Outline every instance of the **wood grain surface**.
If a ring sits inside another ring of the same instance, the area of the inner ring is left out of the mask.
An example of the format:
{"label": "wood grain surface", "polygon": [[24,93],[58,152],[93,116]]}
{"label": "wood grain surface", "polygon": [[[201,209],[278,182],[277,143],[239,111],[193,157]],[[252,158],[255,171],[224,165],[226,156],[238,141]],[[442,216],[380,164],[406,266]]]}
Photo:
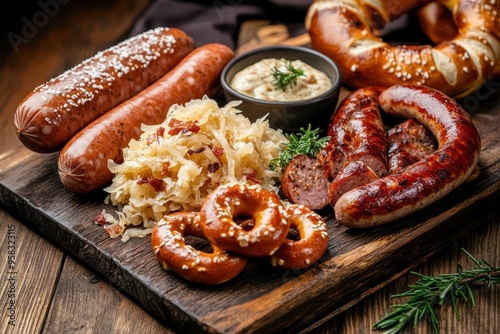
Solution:
{"label": "wood grain surface", "polygon": [[[144,238],[126,244],[106,238],[102,231],[86,222],[102,204],[102,198],[82,199],[64,192],[55,175],[55,155],[36,155],[23,148],[13,134],[12,117],[15,106],[31,89],[84,58],[120,40],[147,2],[76,2],[65,8],[20,53],[12,53],[1,65],[0,98],[2,139],[0,143],[0,244],[3,255],[8,245],[7,231],[15,230],[17,256],[16,267],[16,326],[11,326],[2,314],[0,331],[8,333],[71,332],[107,333],[111,332],[132,333],[140,329],[150,333],[175,331],[186,332],[203,324],[224,332],[285,330],[291,332],[303,330],[321,333],[369,333],[373,325],[388,309],[392,302],[390,295],[404,290],[416,278],[406,272],[411,268],[426,274],[455,271],[458,261],[467,266],[473,265],[460,251],[461,247],[494,263],[500,263],[498,211],[498,133],[495,126],[500,108],[498,97],[479,92],[471,110],[483,140],[483,149],[478,176],[438,204],[412,217],[399,226],[353,233],[329,221],[331,240],[327,257],[310,271],[283,274],[257,262],[252,263],[236,281],[220,288],[193,287],[161,270],[152,258]],[[477,291],[477,307],[459,306],[462,316],[459,322],[449,306],[442,309],[440,327],[443,333],[495,333],[499,328],[499,291],[494,289]],[[9,285],[5,279],[1,285],[1,305],[6,305]],[[7,257],[2,255],[0,268],[7,273]],[[425,334],[431,328],[424,324],[414,331]]]}

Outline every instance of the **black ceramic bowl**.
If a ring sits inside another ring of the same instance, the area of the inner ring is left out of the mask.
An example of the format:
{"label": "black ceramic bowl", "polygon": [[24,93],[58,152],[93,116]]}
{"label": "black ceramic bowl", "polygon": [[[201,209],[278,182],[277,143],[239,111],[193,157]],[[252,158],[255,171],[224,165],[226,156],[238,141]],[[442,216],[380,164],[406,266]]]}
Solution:
{"label": "black ceramic bowl", "polygon": [[[341,74],[337,65],[330,59],[324,55],[309,48],[283,45],[277,45],[253,50],[233,58],[222,71],[220,81],[227,101],[239,100],[243,102],[237,108],[241,110],[243,114],[253,121],[266,115],[272,128],[281,129],[286,132],[297,132],[301,128],[307,128],[310,123],[313,128],[326,128],[338,101],[341,83]],[[269,101],[255,98],[242,94],[230,87],[230,83],[234,75],[241,70],[265,58],[287,59],[292,61],[298,59],[323,72],[330,78],[332,84],[329,90],[316,97],[297,101]]]}

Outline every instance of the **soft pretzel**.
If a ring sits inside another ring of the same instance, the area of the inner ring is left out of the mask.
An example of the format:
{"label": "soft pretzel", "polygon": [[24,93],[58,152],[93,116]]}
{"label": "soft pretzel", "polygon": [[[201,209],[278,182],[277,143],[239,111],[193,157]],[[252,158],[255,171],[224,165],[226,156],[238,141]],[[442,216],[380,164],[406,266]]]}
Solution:
{"label": "soft pretzel", "polygon": [[286,208],[287,217],[290,227],[296,230],[300,237],[298,240],[287,238],[280,247],[271,257],[271,264],[276,267],[283,269],[291,269],[295,270],[307,268],[319,260],[323,255],[327,249],[329,237],[326,223],[321,216],[314,211],[303,205],[292,204]]}
{"label": "soft pretzel", "polygon": [[[286,238],[289,230],[289,224],[286,218],[286,213],[279,196],[275,193],[258,185],[251,185],[243,183],[230,183],[219,187],[207,195],[200,209],[201,226],[207,239],[213,244],[222,249],[244,256],[270,256],[279,248]],[[237,223],[235,218],[251,218],[255,222],[249,230]]]}
{"label": "soft pretzel", "polygon": [[433,43],[438,44],[443,41],[453,39],[457,36],[458,32],[457,26],[454,24],[452,13],[443,5],[437,2],[432,2],[421,7],[416,10],[416,15],[422,30]]}
{"label": "soft pretzel", "polygon": [[464,97],[480,87],[491,75],[500,58],[500,29],[499,16],[500,2],[496,0],[485,0],[435,1],[447,7],[452,14],[458,32],[455,38],[444,41],[434,47],[430,45],[407,45],[391,46],[376,35],[378,30],[399,16],[421,5],[432,2],[426,0],[392,1],[362,0],[315,0],[309,8],[305,23],[311,38],[311,46],[334,60],[341,69],[343,82],[352,88],[359,88],[372,85],[387,86],[408,83],[433,87],[452,97]]}
{"label": "soft pretzel", "polygon": [[[416,10],[416,15],[422,30],[433,43],[438,44],[446,40],[450,40],[456,37],[458,33],[458,29],[454,22],[452,13],[443,4],[436,2],[433,2],[421,7]],[[492,74],[495,78],[500,76],[500,60],[496,65]]]}
{"label": "soft pretzel", "polygon": [[152,234],[152,247],[156,258],[165,269],[176,273],[187,280],[197,283],[211,285],[220,284],[230,280],[239,274],[244,268],[247,262],[247,258],[231,254],[211,244],[213,252],[209,253],[198,250],[186,243],[185,236],[190,235],[205,238],[202,230],[200,226],[200,216],[198,212],[177,212],[165,216],[154,226]]}

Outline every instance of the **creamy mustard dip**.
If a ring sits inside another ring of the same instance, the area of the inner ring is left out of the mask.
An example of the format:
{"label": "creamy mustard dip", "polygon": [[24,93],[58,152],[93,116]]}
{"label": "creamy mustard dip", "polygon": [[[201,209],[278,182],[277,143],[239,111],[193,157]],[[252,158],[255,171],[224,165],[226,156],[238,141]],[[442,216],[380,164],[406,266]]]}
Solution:
{"label": "creamy mustard dip", "polygon": [[[330,80],[327,75],[304,62],[299,60],[295,60],[291,61],[283,59],[267,58],[249,66],[235,74],[230,84],[232,88],[241,93],[259,99],[273,101],[294,101],[312,98],[320,95],[328,90],[332,85]],[[287,65],[290,64],[293,68],[302,70],[304,75],[296,77],[296,84],[291,84],[284,90],[275,87],[273,83],[274,78],[271,71],[276,67],[281,72],[288,73]]]}

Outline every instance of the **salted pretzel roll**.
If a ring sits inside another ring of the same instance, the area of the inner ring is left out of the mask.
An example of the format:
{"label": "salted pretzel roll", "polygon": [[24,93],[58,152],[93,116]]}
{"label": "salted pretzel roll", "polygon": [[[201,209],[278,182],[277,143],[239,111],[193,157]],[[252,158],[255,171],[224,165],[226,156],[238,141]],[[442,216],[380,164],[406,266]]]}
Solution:
{"label": "salted pretzel roll", "polygon": [[491,75],[500,58],[500,29],[499,16],[500,2],[493,0],[435,1],[447,7],[452,14],[457,30],[457,35],[451,40],[443,41],[434,47],[430,45],[405,45],[391,46],[376,35],[378,30],[391,21],[412,9],[430,2],[413,0],[405,2],[366,0],[316,0],[311,5],[306,16],[305,24],[311,38],[311,44],[313,48],[333,59],[340,67],[344,84],[354,88],[376,85],[381,86],[390,86],[398,84],[415,84],[433,87],[452,97],[458,98],[466,96],[481,86]]}
{"label": "salted pretzel roll", "polygon": [[156,258],[165,269],[176,273],[180,276],[192,282],[209,285],[221,284],[230,280],[239,274],[245,267],[247,260],[246,258],[234,254],[230,254],[223,250],[213,245],[211,245],[213,251],[209,253],[198,250],[186,243],[185,236],[190,235],[205,238],[202,230],[200,226],[200,216],[198,212],[179,212],[166,215],[157,223],[153,229],[151,239],[153,251]]}

